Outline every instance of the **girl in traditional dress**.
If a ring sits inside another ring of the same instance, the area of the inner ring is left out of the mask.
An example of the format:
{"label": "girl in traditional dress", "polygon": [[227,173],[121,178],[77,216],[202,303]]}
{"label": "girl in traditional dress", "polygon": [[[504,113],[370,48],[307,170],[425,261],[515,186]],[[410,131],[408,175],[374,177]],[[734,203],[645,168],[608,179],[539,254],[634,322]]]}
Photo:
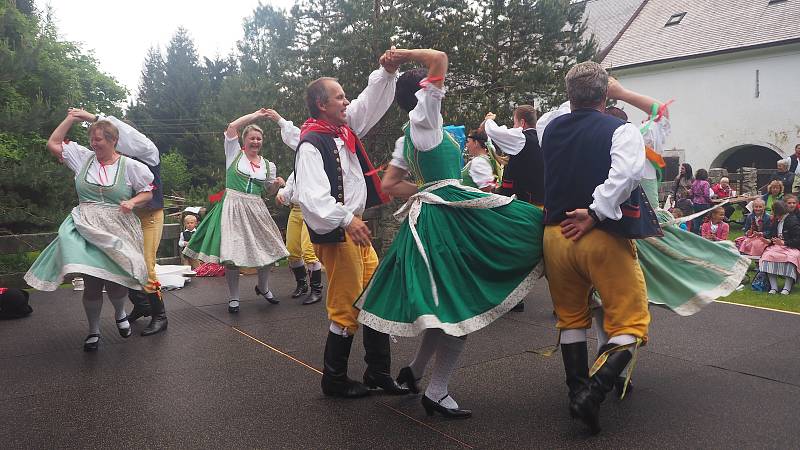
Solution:
{"label": "girl in traditional dress", "polygon": [[49,151],[75,173],[75,187],[78,195],[79,203],[59,227],[58,236],[39,256],[24,277],[29,285],[39,290],[52,291],[58,288],[68,274],[79,274],[84,281],[83,303],[89,325],[89,333],[84,342],[84,351],[97,351],[100,335],[100,319],[104,287],[115,310],[115,318],[120,335],[126,339],[132,334],[124,307],[129,289],[141,290],[148,279],[147,267],[143,254],[143,235],[139,220],[132,212],[135,207],[146,204],[151,198],[153,175],[144,164],[117,153],[120,130],[109,121],[97,120],[89,128],[91,150],[65,138],[74,123],[94,120],[94,116],[80,109],[70,109],[66,117],[50,136],[47,145]]}
{"label": "girl in traditional dress", "polygon": [[239,267],[257,268],[258,282],[254,291],[272,304],[278,304],[268,286],[270,265],[289,255],[280,233],[262,198],[264,191],[274,192],[285,183],[283,179],[276,176],[276,165],[266,160],[259,154],[262,146],[263,132],[258,126],[251,124],[246,126],[242,133],[243,147],[239,142],[239,129],[255,120],[268,117],[267,109],[263,108],[255,112],[241,117],[230,123],[225,133],[226,187],[223,199],[217,203],[198,227],[182,254],[206,262],[220,263],[226,266],[225,275],[229,290],[228,312],[237,313],[240,307]]}
{"label": "girl in traditional dress", "polygon": [[[395,97],[399,106],[410,113],[404,136],[397,141],[391,162],[383,181],[384,193],[409,200],[394,216],[405,220],[369,284],[356,303],[361,323],[378,331],[400,336],[424,335],[416,356],[409,366],[402,369],[397,381],[416,393],[428,361],[436,354],[436,360],[431,378],[421,402],[429,416],[436,412],[451,418],[471,417],[471,410],[462,409],[449,393],[448,382],[463,349],[466,335],[484,327],[506,313],[526,295],[542,273],[542,211],[533,205],[462,185],[460,181],[460,149],[458,143],[442,128],[441,103],[445,93],[443,85],[447,64],[447,54],[433,50],[396,50],[391,53],[400,61],[418,61],[429,68],[408,71],[399,78]],[[410,171],[417,184],[403,180]]]}
{"label": "girl in traditional dress", "polygon": [[477,188],[485,192],[492,192],[496,189],[500,175],[501,166],[489,148],[488,137],[485,132],[477,130],[471,130],[467,137],[466,148],[471,158],[461,171],[461,180],[464,185]]}
{"label": "girl in traditional dress", "polygon": [[716,207],[709,214],[710,217],[708,222],[704,223],[701,228],[701,235],[703,238],[714,242],[727,241],[729,233],[729,225],[724,222],[725,214],[724,208],[720,207]]}
{"label": "girl in traditional dress", "polygon": [[785,296],[790,293],[794,283],[797,279],[800,262],[800,219],[794,214],[788,214],[784,201],[778,200],[773,205],[773,218],[769,233],[771,245],[762,253],[759,264],[759,271],[767,273],[770,284],[769,294],[774,294],[778,292],[778,276],[785,277],[784,288],[779,292]]}
{"label": "girl in traditional dress", "polygon": [[746,217],[743,229],[746,230],[745,235],[736,238],[735,243],[740,252],[745,255],[760,256],[771,242],[765,238],[765,232],[767,232],[771,226],[771,216],[765,212],[765,204],[763,200],[759,198],[752,202],[753,212]]}

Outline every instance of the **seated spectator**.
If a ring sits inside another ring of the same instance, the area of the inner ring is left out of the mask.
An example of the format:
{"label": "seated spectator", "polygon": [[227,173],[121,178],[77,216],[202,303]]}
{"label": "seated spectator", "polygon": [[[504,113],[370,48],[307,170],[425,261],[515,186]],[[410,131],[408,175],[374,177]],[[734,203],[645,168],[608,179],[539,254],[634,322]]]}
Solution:
{"label": "seated spectator", "polygon": [[[693,204],[694,212],[699,212],[711,208],[712,204],[710,196],[711,189],[708,179],[708,172],[704,169],[698,169],[692,182],[691,187],[691,199]],[[700,229],[705,218],[704,216],[700,216],[694,219],[694,223],[692,229],[693,232],[699,235],[701,231]]]}
{"label": "seated spectator", "polygon": [[765,203],[765,210],[768,214],[773,215],[772,207],[773,203],[779,200],[783,200],[783,185],[780,181],[774,180],[769,183],[767,190],[767,194],[762,195],[762,199]]}
{"label": "seated spectator", "polygon": [[781,294],[786,295],[790,293],[798,274],[797,269],[800,265],[800,220],[795,214],[787,214],[786,205],[781,199],[774,203],[772,221],[768,235],[771,243],[762,254],[759,264],[759,270],[768,274],[771,289],[768,294],[775,294],[778,290],[778,275],[786,278]]}
{"label": "seated spectator", "polygon": [[[676,207],[669,210],[670,214],[671,213],[675,219],[678,219],[684,217],[683,211],[679,208]],[[681,222],[681,223],[674,225],[681,229],[685,231],[688,231],[688,226],[686,222]]]}
{"label": "seated spectator", "polygon": [[798,200],[796,195],[790,194],[784,194],[783,200],[786,204],[788,214],[792,214],[797,215],[799,210],[797,208],[798,204]]}
{"label": "seated spectator", "polygon": [[[732,197],[734,193],[729,183],[729,178],[723,176],[718,183],[713,185],[712,188],[715,197],[721,199],[726,199]],[[725,213],[725,221],[727,222],[733,213],[734,209],[733,205],[727,204],[723,206]]]}
{"label": "seated spectator", "polygon": [[[690,199],[686,198],[677,201],[674,209],[680,210],[682,218],[683,217],[693,214],[693,205]],[[692,221],[688,221],[683,223],[687,226],[683,228],[688,231],[692,231]]]}
{"label": "seated spectator", "polygon": [[724,209],[721,207],[715,207],[710,213],[710,220],[702,224],[701,229],[701,236],[706,239],[713,241],[723,241],[727,240],[729,232],[729,225],[724,222]]}
{"label": "seated spectator", "polygon": [[769,229],[771,225],[771,218],[765,211],[765,205],[763,200],[759,198],[752,203],[753,212],[746,217],[743,229],[746,235],[741,236],[734,241],[740,253],[753,256],[761,256],[765,249],[770,244],[769,240],[765,238],[765,234]]}
{"label": "seated spectator", "polygon": [[783,193],[790,193],[794,192],[793,187],[794,182],[795,178],[795,174],[789,171],[789,163],[785,160],[779,160],[777,163],[777,172],[770,177],[770,181],[776,180],[781,182],[784,187]]}

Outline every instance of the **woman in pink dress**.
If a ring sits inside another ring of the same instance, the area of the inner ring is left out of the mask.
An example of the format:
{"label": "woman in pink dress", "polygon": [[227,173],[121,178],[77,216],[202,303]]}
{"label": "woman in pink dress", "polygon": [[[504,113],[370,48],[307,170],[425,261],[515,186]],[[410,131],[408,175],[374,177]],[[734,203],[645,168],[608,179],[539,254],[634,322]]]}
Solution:
{"label": "woman in pink dress", "polygon": [[788,214],[784,201],[780,200],[773,203],[773,220],[768,234],[771,243],[762,254],[759,265],[759,270],[768,274],[771,289],[768,294],[774,294],[778,292],[778,276],[785,276],[785,284],[780,293],[786,295],[790,294],[793,285],[797,278],[798,274],[797,270],[800,265],[800,219],[794,214]]}
{"label": "woman in pink dress", "polygon": [[765,202],[760,198],[753,201],[753,212],[746,217],[744,225],[745,235],[736,238],[735,243],[741,254],[756,256],[761,256],[765,249],[770,244],[769,240],[765,238],[765,234],[769,229],[771,225],[771,216],[765,212]]}

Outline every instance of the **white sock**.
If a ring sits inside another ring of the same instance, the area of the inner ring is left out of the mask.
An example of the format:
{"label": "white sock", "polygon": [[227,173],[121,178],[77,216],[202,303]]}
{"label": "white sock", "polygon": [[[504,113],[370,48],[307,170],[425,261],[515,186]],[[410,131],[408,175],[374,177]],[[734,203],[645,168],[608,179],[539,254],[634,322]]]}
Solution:
{"label": "white sock", "polygon": [[438,402],[443,406],[447,408],[458,408],[456,401],[449,395],[448,386],[449,380],[456,368],[459,357],[463,350],[466,338],[464,337],[459,338],[442,333],[437,340],[436,360],[434,364],[430,382],[426,388],[425,395],[430,399]]}
{"label": "white sock", "polygon": [[226,266],[225,269],[225,277],[228,285],[229,291],[229,299],[238,301],[240,299],[239,286],[239,267]]}
{"label": "white sock", "polygon": [[306,264],[308,270],[313,272],[314,271],[320,270],[322,267],[321,263],[318,261],[315,262],[310,264]]}
{"label": "white sock", "polygon": [[83,303],[89,326],[89,334],[100,334],[100,317],[103,305],[102,292],[93,290],[87,286],[83,294]]}
{"label": "white sock", "polygon": [[768,279],[770,284],[770,288],[773,290],[777,291],[778,289],[778,284],[777,275],[775,274],[768,274]]}
{"label": "white sock", "polygon": [[785,278],[785,283],[783,289],[787,291],[791,291],[792,287],[793,287],[794,281],[792,278],[788,277]]}
{"label": "white sock", "polygon": [[258,285],[259,291],[265,293],[269,293],[269,284],[268,286],[270,271],[270,267],[262,267],[257,270],[258,278]]}
{"label": "white sock", "polygon": [[335,334],[346,337],[347,336],[346,331],[345,329],[339,326],[335,323],[331,322],[328,330]]}
{"label": "white sock", "polygon": [[439,338],[443,333],[441,329],[425,329],[422,340],[413,361],[409,365],[410,368],[415,379],[420,379],[424,374],[426,366],[436,350],[438,344]]}
{"label": "white sock", "polygon": [[581,342],[586,342],[587,338],[585,329],[562,329],[560,332],[560,344],[569,344]]}
{"label": "white sock", "polygon": [[609,338],[604,329],[604,313],[603,308],[600,307],[592,309],[592,313],[594,317],[594,327],[597,341],[598,349],[603,347],[608,342]]}
{"label": "white sock", "polygon": [[[127,296],[121,296],[123,297],[109,298],[112,304],[115,309],[115,320],[119,320],[125,318],[127,315],[124,307],[125,307]],[[129,322],[126,320],[117,324],[117,328],[122,329],[129,328],[130,326]]]}
{"label": "white sock", "polygon": [[632,335],[626,334],[620,334],[622,335],[617,335],[610,338],[608,342],[609,344],[620,345],[625,345],[632,344],[636,342],[636,337]]}
{"label": "white sock", "polygon": [[293,269],[304,266],[306,264],[300,259],[298,260],[294,260],[289,262],[288,265],[290,269]]}

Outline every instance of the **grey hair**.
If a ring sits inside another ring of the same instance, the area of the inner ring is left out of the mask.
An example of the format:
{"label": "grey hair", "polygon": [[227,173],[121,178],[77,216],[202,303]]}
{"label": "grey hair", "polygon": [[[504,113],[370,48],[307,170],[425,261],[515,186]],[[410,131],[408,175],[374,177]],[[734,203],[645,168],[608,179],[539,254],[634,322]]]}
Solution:
{"label": "grey hair", "polygon": [[309,112],[309,115],[314,118],[318,118],[321,112],[318,105],[327,103],[328,97],[327,82],[331,81],[335,82],[339,81],[335,78],[327,77],[321,77],[311,82],[307,87],[305,95],[305,102]]}
{"label": "grey hair", "polygon": [[574,107],[580,108],[591,107],[596,107],[602,104],[607,94],[608,80],[608,73],[598,63],[591,61],[587,61],[575,65],[568,72],[565,78],[568,98]]}

